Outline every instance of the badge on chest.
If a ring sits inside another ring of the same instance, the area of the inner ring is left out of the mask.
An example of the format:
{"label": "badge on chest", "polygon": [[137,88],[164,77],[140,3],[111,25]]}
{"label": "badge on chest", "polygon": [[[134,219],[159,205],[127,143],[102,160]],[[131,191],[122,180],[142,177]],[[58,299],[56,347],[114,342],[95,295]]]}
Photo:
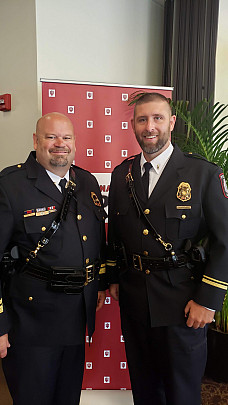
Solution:
{"label": "badge on chest", "polygon": [[185,182],[181,182],[178,187],[176,197],[181,201],[186,202],[184,201],[189,201],[191,198],[191,188],[190,184]]}

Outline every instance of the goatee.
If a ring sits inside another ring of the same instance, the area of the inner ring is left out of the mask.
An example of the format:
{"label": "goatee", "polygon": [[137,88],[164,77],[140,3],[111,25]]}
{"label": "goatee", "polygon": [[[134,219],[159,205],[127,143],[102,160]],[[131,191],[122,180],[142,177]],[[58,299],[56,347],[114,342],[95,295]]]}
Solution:
{"label": "goatee", "polygon": [[50,164],[55,167],[64,167],[68,164],[68,160],[67,157],[59,156],[57,156],[55,157],[50,160]]}

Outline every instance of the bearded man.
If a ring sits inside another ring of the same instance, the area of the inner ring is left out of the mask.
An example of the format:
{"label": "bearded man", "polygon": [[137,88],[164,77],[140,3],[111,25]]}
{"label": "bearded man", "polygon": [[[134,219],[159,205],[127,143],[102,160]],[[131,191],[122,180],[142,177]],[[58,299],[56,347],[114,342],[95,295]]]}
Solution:
{"label": "bearded man", "polygon": [[[142,153],[134,157],[127,159],[114,169],[109,193],[108,269],[111,295],[119,301],[122,327],[134,401],[134,405],[200,405],[201,382],[206,362],[206,342],[207,326],[213,319],[215,310],[221,309],[228,284],[227,264],[228,260],[228,223],[226,219],[228,214],[228,196],[223,174],[220,168],[202,158],[181,152],[179,148],[171,144],[170,133],[174,128],[176,117],[172,114],[169,102],[164,96],[158,93],[145,93],[136,102],[131,124]],[[192,248],[206,236],[209,240],[209,257],[203,269],[196,268],[191,256]]]}
{"label": "bearded man", "polygon": [[[72,164],[75,154],[75,138],[73,125],[68,117],[59,113],[49,113],[38,120],[35,133],[33,137],[35,151],[31,152],[26,162],[4,169],[0,175],[0,261],[3,257],[1,273],[5,270],[12,275],[2,278],[2,295],[0,289],[0,355],[9,389],[15,405],[79,405],[84,366],[85,331],[87,324],[89,338],[93,335],[95,324],[95,311],[102,306],[105,296],[105,282],[101,280],[105,275],[104,253],[105,245],[104,211],[98,183],[90,173]],[[10,251],[15,258],[15,251],[19,253],[12,269]]]}

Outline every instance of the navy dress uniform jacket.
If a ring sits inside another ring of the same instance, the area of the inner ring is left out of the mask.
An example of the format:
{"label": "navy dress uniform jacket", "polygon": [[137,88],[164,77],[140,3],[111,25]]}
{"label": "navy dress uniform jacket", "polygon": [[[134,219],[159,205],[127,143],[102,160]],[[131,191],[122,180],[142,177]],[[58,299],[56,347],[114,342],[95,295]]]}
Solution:
{"label": "navy dress uniform jacket", "polygon": [[[40,281],[17,271],[11,280],[9,290],[5,299],[0,301],[0,336],[9,332],[9,341],[29,345],[75,345],[84,343],[85,327],[87,322],[89,337],[94,331],[98,284],[98,277],[86,286],[82,294],[76,295],[68,295],[62,292],[56,292],[48,290],[46,281]],[[43,167],[36,161],[34,152],[32,152],[24,164],[7,168],[2,171],[0,178],[0,261],[8,244],[19,246],[21,259],[25,259],[30,251],[35,248],[42,235],[54,219],[63,202],[63,196],[48,175]],[[72,197],[66,220],[61,222],[60,227],[50,240],[49,244],[39,251],[34,263],[43,266],[73,267],[78,266],[82,268],[89,262],[93,262],[98,259],[104,260],[105,236],[104,222],[105,214],[98,184],[94,176],[79,167],[74,166],[76,188],[74,192],[77,202]],[[94,202],[91,193],[95,193],[101,204]],[[99,290],[105,289],[105,285],[100,281]]]}
{"label": "navy dress uniform jacket", "polygon": [[[139,215],[129,195],[125,177],[129,170],[130,159],[126,160],[114,169],[111,182],[109,198],[109,240],[108,267],[109,279],[111,283],[120,283],[120,310],[129,316],[153,327],[158,326],[178,325],[186,321],[184,314],[184,309],[187,303],[191,299],[206,307],[217,310],[221,309],[228,283],[228,196],[226,187],[219,167],[200,158],[185,154],[176,146],[164,170],[148,201],[141,182],[140,155],[136,156],[133,162],[132,173],[138,198],[150,221],[165,242],[171,243],[177,255],[182,253],[187,239],[197,244],[204,236],[209,235],[210,245],[210,252],[208,260],[203,272],[195,277],[189,267],[174,268],[167,270],[160,270],[146,274],[134,269],[130,258],[127,267],[118,272],[117,253],[113,247],[117,243],[122,242],[128,257],[133,253],[157,258],[169,256],[169,252],[155,239],[150,230]],[[186,202],[183,196],[177,197],[178,187],[182,182],[190,184],[191,191]]]}

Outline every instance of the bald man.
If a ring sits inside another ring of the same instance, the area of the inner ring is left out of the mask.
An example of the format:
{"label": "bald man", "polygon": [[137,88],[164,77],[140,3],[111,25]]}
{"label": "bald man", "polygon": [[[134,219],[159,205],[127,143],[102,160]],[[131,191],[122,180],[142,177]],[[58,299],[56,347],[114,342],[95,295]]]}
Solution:
{"label": "bald man", "polygon": [[90,338],[94,330],[96,309],[101,307],[105,298],[105,270],[104,259],[105,237],[104,222],[105,216],[99,187],[95,178],[88,172],[72,164],[75,154],[75,138],[73,125],[67,116],[59,113],[51,113],[39,118],[33,138],[35,151],[31,152],[26,162],[4,169],[0,175],[0,260],[6,256],[5,252],[19,252],[13,271],[7,258],[5,268],[1,267],[1,273],[6,272],[8,277],[2,277],[2,289],[0,293],[0,355],[9,389],[15,405],[74,405],[79,404],[84,365],[84,346],[86,325]]}

